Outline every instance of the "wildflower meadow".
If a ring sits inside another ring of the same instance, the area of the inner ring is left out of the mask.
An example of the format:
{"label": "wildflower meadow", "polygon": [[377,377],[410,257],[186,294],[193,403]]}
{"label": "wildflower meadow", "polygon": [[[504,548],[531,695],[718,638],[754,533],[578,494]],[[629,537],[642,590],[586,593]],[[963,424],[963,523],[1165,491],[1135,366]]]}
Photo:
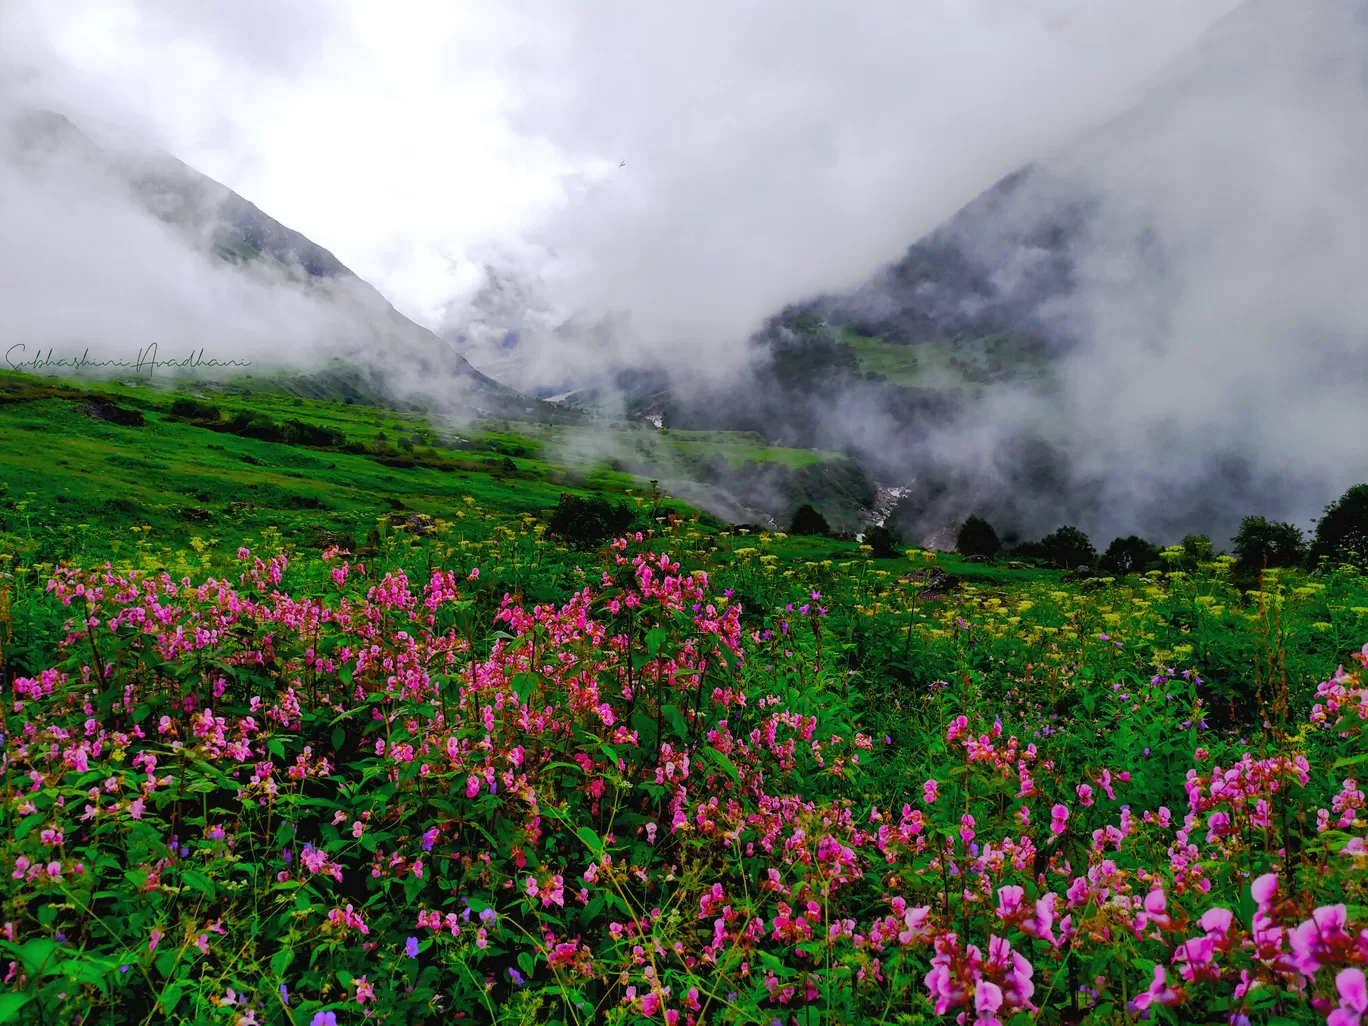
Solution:
{"label": "wildflower meadow", "polygon": [[563,548],[529,517],[511,521],[470,506],[429,533],[390,532],[372,555],[292,549],[268,532],[250,548],[174,552],[143,540],[133,559],[13,569],[3,606],[6,673],[1,1019],[37,1023],[752,1023],[1101,1023],[1111,1021],[1359,1024],[1368,1014],[1364,789],[1368,583],[1348,567],[1315,577],[1270,574],[1252,594],[1229,583],[1227,562],[1068,585],[1048,576],[935,585],[936,555],[915,550],[896,560],[807,558],[781,535],[720,534],[673,516],[591,552]]}

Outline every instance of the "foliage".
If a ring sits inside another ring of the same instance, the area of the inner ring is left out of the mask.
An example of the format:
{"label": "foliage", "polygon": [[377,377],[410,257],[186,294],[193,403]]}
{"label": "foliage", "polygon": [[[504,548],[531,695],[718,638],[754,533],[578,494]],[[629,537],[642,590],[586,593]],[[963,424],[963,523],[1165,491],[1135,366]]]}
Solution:
{"label": "foliage", "polygon": [[[1022,1013],[1049,1022],[1105,1022],[1124,1012],[1312,1023],[1354,1000],[1368,869],[1362,790],[1329,770],[1358,763],[1368,692],[1359,674],[1342,672],[1295,698],[1294,723],[1256,738],[1214,727],[1207,683],[1195,671],[1143,670],[1085,615],[1117,600],[1039,593],[1040,608],[977,594],[913,620],[924,656],[945,658],[936,686],[879,701],[877,681],[850,690],[845,636],[852,610],[874,599],[870,567],[830,573],[847,588],[839,618],[820,587],[798,601],[745,610],[730,597],[772,566],[759,551],[669,558],[652,539],[633,535],[592,558],[556,602],[522,606],[487,567],[424,565],[434,550],[395,545],[363,564],[334,548],[313,559],[247,551],[188,580],[151,570],[64,570],[12,600],[21,635],[52,638],[52,660],[14,678],[7,708],[4,941],[13,964],[2,994],[22,1021],[307,1022],[457,1018],[496,1022],[886,1022],[967,1011],[985,1025]],[[1144,634],[1150,619],[1128,612],[1112,630]],[[1181,574],[1155,603],[1183,601]]]}
{"label": "foliage", "polygon": [[549,521],[548,530],[551,535],[579,548],[589,547],[603,542],[613,535],[623,533],[634,519],[634,512],[622,503],[613,504],[601,496],[580,497],[571,493],[562,493],[558,504]]}
{"label": "foliage", "polygon": [[1210,537],[1206,535],[1195,535],[1191,534],[1185,536],[1181,543],[1185,558],[1194,569],[1199,564],[1213,561],[1216,557],[1216,553]]}
{"label": "foliage", "polygon": [[830,533],[830,526],[825,517],[811,505],[806,503],[799,506],[794,512],[789,529],[789,533],[799,535],[826,535]]}
{"label": "foliage", "polygon": [[1267,567],[1289,567],[1299,565],[1304,558],[1305,548],[1301,530],[1292,524],[1273,522],[1259,516],[1243,517],[1233,545],[1238,567],[1247,574],[1255,574]]}
{"label": "foliage", "polygon": [[872,525],[864,531],[864,544],[870,545],[874,558],[891,558],[895,556],[897,547],[901,544],[901,540],[891,528],[883,525]]}
{"label": "foliage", "polygon": [[1097,553],[1087,535],[1074,526],[1064,526],[1040,540],[1040,546],[1046,557],[1053,565],[1063,569],[1072,569],[1082,566],[1091,566],[1097,558]]}
{"label": "foliage", "polygon": [[[313,452],[174,421],[167,396],[131,389],[119,402],[148,413],[143,429],[69,415],[79,396],[36,387],[6,409],[0,449],[0,684],[4,684],[0,1022],[276,1024],[458,1021],[512,1023],[833,1023],[1098,1024],[1125,1021],[1345,1024],[1360,1016],[1360,974],[1368,962],[1368,845],[1364,792],[1368,579],[1351,565],[1273,569],[1248,583],[1206,548],[1177,545],[1143,576],[1093,578],[912,549],[897,557],[841,539],[725,529],[657,495],[626,500],[641,532],[577,550],[533,513],[557,502],[564,468],[497,451],[495,430],[462,439],[467,468],[426,466],[429,434],[408,453]],[[392,412],[253,399],[261,413],[334,427],[355,438],[410,438],[426,428]],[[506,457],[523,477],[474,469]],[[588,485],[623,489],[632,482],[606,473]],[[220,396],[224,420],[247,401]]]}
{"label": "foliage", "polygon": [[1100,561],[1101,569],[1108,573],[1119,575],[1142,572],[1159,564],[1159,551],[1157,547],[1138,537],[1133,535],[1126,538],[1117,538],[1112,541]]}
{"label": "foliage", "polygon": [[1341,562],[1353,561],[1361,565],[1368,563],[1368,484],[1359,484],[1350,488],[1338,499],[1325,508],[1323,515],[1317,523],[1311,554],[1315,559],[1326,558]]}
{"label": "foliage", "polygon": [[222,420],[222,412],[219,407],[212,404],[200,402],[191,398],[181,397],[175,399],[170,406],[169,411],[172,416],[190,420],[216,422]]}
{"label": "foliage", "polygon": [[985,519],[975,514],[969,516],[959,528],[956,535],[956,549],[961,555],[991,557],[997,554],[1001,547],[997,533]]}

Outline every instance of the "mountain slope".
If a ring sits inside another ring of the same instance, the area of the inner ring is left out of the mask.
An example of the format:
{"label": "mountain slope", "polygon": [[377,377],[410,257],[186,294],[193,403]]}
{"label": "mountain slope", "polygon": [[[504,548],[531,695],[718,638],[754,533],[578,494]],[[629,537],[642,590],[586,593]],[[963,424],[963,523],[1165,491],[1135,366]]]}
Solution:
{"label": "mountain slope", "polygon": [[351,271],[331,252],[274,219],[231,190],[162,151],[101,147],[64,116],[48,110],[26,111],[8,122],[8,145],[11,161],[31,174],[49,175],[59,163],[73,164],[123,188],[141,208],[171,227],[199,253],[241,270],[246,277],[269,289],[283,286],[321,305],[338,323],[330,332],[328,355],[388,370],[395,388],[440,384],[449,397],[459,392],[461,404],[472,412],[544,418],[556,412],[479,372],[439,336],[401,315],[375,288]]}
{"label": "mountain slope", "polygon": [[[829,321],[896,344],[915,344],[948,337],[977,337],[1005,331],[1047,339],[1064,349],[1096,330],[1074,299],[1097,276],[1100,259],[1117,255],[1137,263],[1125,269],[1147,283],[1155,279],[1200,222],[1195,206],[1210,194],[1250,192],[1251,202],[1276,198],[1251,194],[1282,135],[1291,149],[1308,145],[1319,112],[1310,109],[1315,99],[1345,95],[1334,79],[1362,83],[1368,6],[1354,0],[1249,0],[1215,25],[1153,82],[1140,103],[1062,149],[1014,172],[977,197],[864,286],[849,294],[823,296],[806,305]],[[1193,194],[1193,206],[1182,204],[1183,189]]]}
{"label": "mountain slope", "polygon": [[1176,537],[1193,530],[1225,538],[1245,513],[1307,522],[1325,499],[1368,472],[1360,449],[1325,442],[1324,409],[1354,409],[1368,378],[1361,342],[1368,313],[1357,271],[1368,262],[1368,245],[1355,227],[1368,217],[1368,145],[1368,5],[1356,0],[1250,0],[1217,24],[1157,79],[1135,107],[996,183],[857,290],[809,298],[778,314],[757,337],[752,374],[734,388],[708,394],[679,388],[666,424],[745,427],[777,440],[855,453],[879,482],[910,487],[897,519],[909,540],[938,536],[970,512],[986,512],[1001,529],[1035,537],[1068,522],[1101,534]]}

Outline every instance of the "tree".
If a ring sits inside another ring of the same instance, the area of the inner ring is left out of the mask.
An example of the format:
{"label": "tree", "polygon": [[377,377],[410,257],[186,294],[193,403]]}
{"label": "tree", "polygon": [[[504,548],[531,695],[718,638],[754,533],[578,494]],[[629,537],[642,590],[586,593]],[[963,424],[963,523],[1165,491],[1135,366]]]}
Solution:
{"label": "tree", "polygon": [[896,546],[900,543],[900,539],[894,531],[884,525],[875,525],[868,528],[864,533],[864,543],[872,546],[874,558],[891,558],[897,555]]}
{"label": "tree", "polygon": [[1073,569],[1085,565],[1091,566],[1096,559],[1097,553],[1088,536],[1076,527],[1064,526],[1042,539],[1040,543],[1047,559],[1058,567],[1065,569]]}
{"label": "tree", "polygon": [[802,504],[795,511],[790,526],[789,533],[796,535],[830,535],[830,527],[826,519],[810,504]]}
{"label": "tree", "polygon": [[1267,567],[1290,567],[1300,563],[1306,553],[1302,531],[1293,524],[1268,521],[1262,516],[1246,516],[1242,520],[1233,544],[1238,569],[1247,574],[1257,573]]}
{"label": "tree", "polygon": [[1186,535],[1182,541],[1182,547],[1184,551],[1184,558],[1194,564],[1212,561],[1215,557],[1215,551],[1210,537],[1206,535]]}
{"label": "tree", "polygon": [[999,538],[993,527],[983,518],[975,514],[968,517],[958,530],[956,537],[956,549],[961,555],[994,557],[1001,549]]}
{"label": "tree", "polygon": [[1326,507],[1317,525],[1311,552],[1313,558],[1328,558],[1343,562],[1356,558],[1360,564],[1368,560],[1368,484],[1359,484],[1348,489],[1338,500]]}
{"label": "tree", "polygon": [[1114,539],[1101,559],[1101,568],[1108,573],[1118,576],[1134,573],[1141,573],[1157,560],[1158,554],[1157,547],[1137,536],[1133,535],[1128,537]]}

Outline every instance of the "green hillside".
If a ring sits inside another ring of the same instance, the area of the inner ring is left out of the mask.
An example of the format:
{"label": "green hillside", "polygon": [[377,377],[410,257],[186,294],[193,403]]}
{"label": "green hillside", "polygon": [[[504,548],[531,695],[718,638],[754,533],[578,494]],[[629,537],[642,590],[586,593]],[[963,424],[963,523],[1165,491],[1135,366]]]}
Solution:
{"label": "green hillside", "polygon": [[917,344],[900,344],[858,334],[853,328],[842,328],[838,340],[853,351],[861,373],[876,375],[898,385],[972,394],[986,385],[1006,382],[1037,387],[1049,385],[1052,372],[1051,356],[1043,343],[1033,337],[1006,332],[978,337],[940,339]]}
{"label": "green hillside", "polygon": [[[298,381],[240,381],[217,390],[200,382],[185,391],[159,386],[62,381],[0,372],[0,527],[41,560],[63,559],[96,548],[95,538],[118,539],[140,524],[165,544],[184,545],[192,536],[221,541],[273,527],[294,543],[313,544],[323,539],[354,545],[374,530],[378,519],[403,511],[438,517],[460,509],[468,495],[484,509],[511,513],[554,508],[563,491],[624,501],[651,493],[650,479],[613,469],[627,458],[676,472],[682,460],[718,457],[735,466],[750,460],[797,468],[839,457],[767,446],[748,435],[725,432],[661,432],[633,425],[563,426],[492,420],[468,425],[437,424],[424,415],[357,403],[303,397]],[[144,422],[136,427],[90,415],[103,402]]]}

